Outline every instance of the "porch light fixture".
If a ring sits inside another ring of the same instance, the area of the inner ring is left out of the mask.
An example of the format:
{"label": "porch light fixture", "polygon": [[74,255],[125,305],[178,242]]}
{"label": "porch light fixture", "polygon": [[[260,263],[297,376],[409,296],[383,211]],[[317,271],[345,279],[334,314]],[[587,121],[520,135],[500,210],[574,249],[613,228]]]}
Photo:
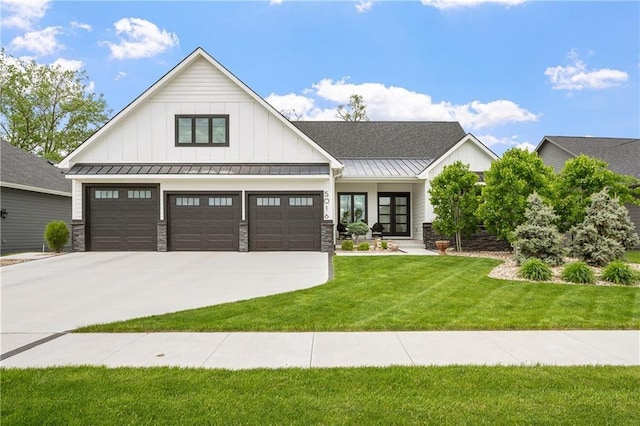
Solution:
{"label": "porch light fixture", "polygon": [[6,208],[2,208],[0,211],[0,216],[2,219],[6,219],[8,215],[7,209]]}

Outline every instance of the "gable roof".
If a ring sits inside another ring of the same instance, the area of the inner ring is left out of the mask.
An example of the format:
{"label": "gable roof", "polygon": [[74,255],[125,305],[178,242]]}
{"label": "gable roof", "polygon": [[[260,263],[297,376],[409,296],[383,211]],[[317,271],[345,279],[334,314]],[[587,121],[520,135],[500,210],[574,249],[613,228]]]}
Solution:
{"label": "gable roof", "polygon": [[58,168],[46,160],[12,145],[5,140],[1,140],[0,151],[0,186],[5,187],[66,196],[71,196],[71,182],[65,178],[64,171]]}
{"label": "gable roof", "polygon": [[269,111],[290,129],[325,157],[333,168],[341,168],[342,166],[338,160],[333,157],[320,146],[297,128],[286,118],[243,82],[216,60],[202,48],[198,47],[189,55],[168,72],[149,88],[128,105],[60,162],[60,166],[66,168],[70,168],[75,157],[84,150],[110,128],[117,125],[131,111],[135,109],[168,83],[185,68],[200,58],[203,58],[224,75],[232,81],[258,103]]}
{"label": "gable roof", "polygon": [[636,138],[618,138],[584,137],[550,136],[545,136],[536,149],[537,153],[545,142],[551,143],[557,146],[573,156],[584,154],[588,156],[598,158],[607,162],[611,170],[619,174],[628,175],[640,178],[640,139]]}
{"label": "gable roof", "polygon": [[339,159],[350,158],[410,158],[435,159],[440,157],[466,135],[459,122],[368,121],[362,122],[328,121],[299,121],[292,123],[335,157]]}

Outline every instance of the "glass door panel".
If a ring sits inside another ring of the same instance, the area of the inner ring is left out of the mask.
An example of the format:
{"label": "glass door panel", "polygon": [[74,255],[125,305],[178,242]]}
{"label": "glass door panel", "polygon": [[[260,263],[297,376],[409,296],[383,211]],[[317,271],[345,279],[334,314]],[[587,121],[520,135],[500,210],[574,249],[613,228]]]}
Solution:
{"label": "glass door panel", "polygon": [[410,236],[410,205],[408,193],[379,193],[378,200],[378,220],[384,227],[383,235],[390,236]]}

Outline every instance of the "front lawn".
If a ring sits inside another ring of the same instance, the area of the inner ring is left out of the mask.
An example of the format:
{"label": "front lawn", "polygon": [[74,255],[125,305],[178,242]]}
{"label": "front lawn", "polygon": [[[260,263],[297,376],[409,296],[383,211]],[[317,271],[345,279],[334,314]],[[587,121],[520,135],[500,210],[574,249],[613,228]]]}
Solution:
{"label": "front lawn", "polygon": [[632,251],[627,251],[625,255],[628,261],[634,263],[640,264],[640,250],[634,250]]}
{"label": "front lawn", "polygon": [[84,332],[208,331],[335,331],[430,330],[581,329],[640,329],[640,288],[557,284],[498,280],[486,276],[500,261],[490,259],[452,256],[346,256],[335,258],[335,278],[328,283],[314,288],[244,301],[103,325],[92,326],[77,330]]}
{"label": "front lawn", "polygon": [[35,369],[2,369],[0,374],[2,425],[40,425],[44,424],[87,425],[153,424],[163,425],[212,424],[242,424],[253,425],[276,424],[452,424],[563,424],[586,425],[601,424],[632,425],[640,418],[640,405],[637,400],[640,367],[457,367],[412,367],[258,370],[239,371],[155,368],[149,369],[86,367]]}

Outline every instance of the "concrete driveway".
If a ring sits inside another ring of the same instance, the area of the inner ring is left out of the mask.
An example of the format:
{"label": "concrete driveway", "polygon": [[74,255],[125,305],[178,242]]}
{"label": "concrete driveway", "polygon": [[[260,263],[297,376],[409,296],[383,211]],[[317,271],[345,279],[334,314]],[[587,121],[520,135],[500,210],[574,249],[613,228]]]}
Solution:
{"label": "concrete driveway", "polygon": [[305,252],[233,253],[224,252],[89,252],[68,254],[4,267],[0,269],[1,283],[1,309],[2,353],[48,335],[88,325],[164,313],[240,300],[312,287],[326,282],[328,277],[328,257],[327,253]]}

